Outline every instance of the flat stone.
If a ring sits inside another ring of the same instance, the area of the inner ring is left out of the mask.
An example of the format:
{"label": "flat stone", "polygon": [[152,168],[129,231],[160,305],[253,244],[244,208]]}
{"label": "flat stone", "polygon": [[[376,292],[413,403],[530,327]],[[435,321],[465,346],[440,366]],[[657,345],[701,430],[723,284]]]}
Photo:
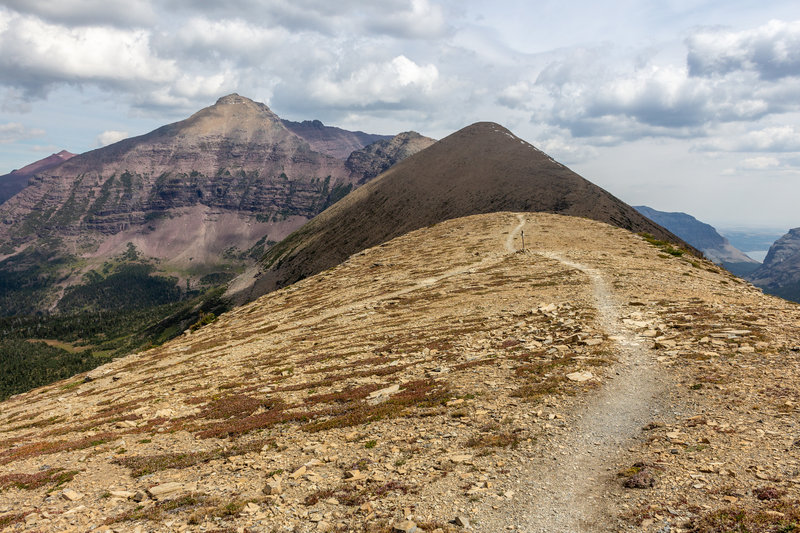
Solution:
{"label": "flat stone", "polygon": [[305,474],[307,470],[306,466],[304,465],[299,468],[288,476],[292,478],[293,479],[297,479]]}
{"label": "flat stone", "polygon": [[463,515],[459,515],[455,517],[454,522],[455,524],[464,528],[470,528],[470,523],[469,518]]}
{"label": "flat stone", "polygon": [[567,379],[577,382],[582,382],[590,380],[594,377],[592,373],[587,371],[583,371],[579,372],[574,372],[566,375]]}
{"label": "flat stone", "polygon": [[70,501],[77,501],[83,498],[84,494],[79,492],[72,489],[66,489],[62,491],[62,497]]}
{"label": "flat stone", "polygon": [[155,499],[161,499],[179,492],[184,490],[185,486],[183,484],[175,482],[168,482],[149,488],[148,491],[151,497]]}
{"label": "flat stone", "polygon": [[282,488],[281,484],[279,480],[272,480],[267,482],[263,489],[264,494],[273,496],[278,495],[282,493]]}
{"label": "flat stone", "polygon": [[345,479],[348,481],[358,481],[366,479],[368,477],[364,473],[358,470],[350,470],[345,473]]}
{"label": "flat stone", "polygon": [[395,533],[415,533],[419,531],[418,526],[412,521],[408,520],[404,520],[394,525],[392,531]]}
{"label": "flat stone", "polygon": [[260,506],[252,502],[248,502],[248,503],[244,508],[241,513],[248,514],[254,514],[259,513],[261,509]]}
{"label": "flat stone", "polygon": [[113,497],[117,498],[130,499],[134,497],[136,493],[129,491],[109,491],[109,494]]}
{"label": "flat stone", "polygon": [[395,385],[374,391],[368,395],[370,399],[375,399],[383,397],[389,396],[398,392],[400,388],[399,384],[395,384]]}

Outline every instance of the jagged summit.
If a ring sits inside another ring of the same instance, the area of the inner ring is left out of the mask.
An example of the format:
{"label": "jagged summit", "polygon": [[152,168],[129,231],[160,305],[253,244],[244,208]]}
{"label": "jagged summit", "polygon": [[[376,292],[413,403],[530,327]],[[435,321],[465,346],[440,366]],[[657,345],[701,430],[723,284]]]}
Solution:
{"label": "jagged summit", "polygon": [[623,202],[580,176],[496,123],[478,122],[462,129],[397,164],[326,211],[270,251],[263,261],[265,275],[238,281],[231,285],[230,293],[251,298],[338,264],[352,254],[413,230],[446,220],[476,214],[505,211],[550,212],[591,218],[636,232],[645,232],[676,243],[682,241]]}

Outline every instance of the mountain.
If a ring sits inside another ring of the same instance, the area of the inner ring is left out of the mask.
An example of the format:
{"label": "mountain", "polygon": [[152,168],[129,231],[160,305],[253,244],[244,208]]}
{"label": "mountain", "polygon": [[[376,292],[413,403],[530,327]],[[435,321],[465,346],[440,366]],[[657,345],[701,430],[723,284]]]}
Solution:
{"label": "mountain", "polygon": [[722,236],[710,225],[699,221],[693,216],[680,212],[665,212],[656,210],[647,206],[633,206],[636,210],[701,251],[704,255],[715,263],[722,265],[735,274],[745,277],[759,267],[760,263],[752,259],[732,245],[727,238]]}
{"label": "mountain", "polygon": [[397,163],[414,154],[421,151],[431,145],[430,139],[415,132],[404,132],[390,139],[376,141],[360,150],[352,152],[346,161],[346,167],[355,175],[362,176],[360,183],[364,183],[381,174]]}
{"label": "mountain", "polygon": [[393,136],[370,134],[359,131],[354,132],[335,127],[326,126],[320,120],[309,120],[297,122],[282,120],[283,125],[291,132],[309,143],[313,150],[341,159],[345,159],[353,152],[378,141],[390,140]]}
{"label": "mountain", "polygon": [[0,205],[26,187],[30,178],[35,174],[39,172],[43,172],[59,165],[65,161],[76,155],[64,150],[25,166],[0,177]]}
{"label": "mountain", "polygon": [[111,362],[92,371],[8,399],[0,405],[0,527],[10,531],[280,531],[463,532],[792,531],[800,518],[798,421],[800,390],[800,307],[763,293],[706,260],[669,254],[627,230],[584,218],[538,213],[493,213],[444,221],[365,250],[332,269],[265,296],[167,344]]}
{"label": "mountain", "polygon": [[766,293],[774,294],[793,301],[800,302],[800,228],[793,228],[771,246],[762,266],[750,274],[748,278],[753,284],[764,289]]}
{"label": "mountain", "polygon": [[[175,298],[197,287],[208,287],[230,278],[264,251],[366,180],[365,174],[346,166],[347,157],[364,149],[373,138],[386,143],[386,138],[308,123],[285,123],[265,105],[232,93],[184,120],[74,157],[52,169],[39,171],[24,190],[0,207],[0,313],[21,313],[63,306],[74,287],[89,283],[98,288],[110,272],[104,264],[125,264],[127,257],[150,263],[156,272],[173,280]],[[2,281],[2,271],[14,279],[13,283]],[[23,296],[12,286],[30,288]],[[397,147],[397,159],[408,153]],[[47,273],[42,270],[42,261],[48,261]],[[98,306],[109,299],[92,300]],[[378,166],[387,159],[382,154]],[[168,294],[158,288],[158,296]]]}
{"label": "mountain", "polygon": [[636,232],[648,233],[659,239],[682,242],[676,237],[609,193],[589,182],[499,125],[487,122],[473,124],[407,158],[330,208],[274,247],[265,255],[260,268],[250,270],[232,282],[227,295],[237,301],[246,301],[336,265],[355,253],[410,231],[446,220],[474,214],[503,211],[539,211],[586,217],[606,222]]}

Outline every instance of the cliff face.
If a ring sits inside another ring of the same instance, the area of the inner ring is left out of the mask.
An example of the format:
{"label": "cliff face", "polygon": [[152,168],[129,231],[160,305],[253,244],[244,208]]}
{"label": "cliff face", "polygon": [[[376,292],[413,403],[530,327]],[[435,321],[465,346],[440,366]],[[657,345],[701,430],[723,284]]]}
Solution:
{"label": "cliff face", "polygon": [[771,246],[762,266],[754,272],[749,278],[752,283],[768,292],[791,300],[800,302],[800,228],[793,228]]}
{"label": "cliff face", "polygon": [[315,151],[341,159],[345,159],[353,152],[378,141],[392,139],[393,136],[370,134],[359,131],[354,132],[335,127],[326,126],[320,120],[309,120],[298,122],[283,120],[283,125],[293,133],[308,142]]}

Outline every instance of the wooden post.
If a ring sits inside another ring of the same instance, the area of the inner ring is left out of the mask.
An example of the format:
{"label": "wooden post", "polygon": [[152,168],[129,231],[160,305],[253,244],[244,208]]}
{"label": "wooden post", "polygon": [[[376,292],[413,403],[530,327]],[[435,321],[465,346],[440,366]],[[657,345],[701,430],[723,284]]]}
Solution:
{"label": "wooden post", "polygon": [[522,250],[524,253],[525,248],[524,235],[524,230],[521,230],[522,246]]}

